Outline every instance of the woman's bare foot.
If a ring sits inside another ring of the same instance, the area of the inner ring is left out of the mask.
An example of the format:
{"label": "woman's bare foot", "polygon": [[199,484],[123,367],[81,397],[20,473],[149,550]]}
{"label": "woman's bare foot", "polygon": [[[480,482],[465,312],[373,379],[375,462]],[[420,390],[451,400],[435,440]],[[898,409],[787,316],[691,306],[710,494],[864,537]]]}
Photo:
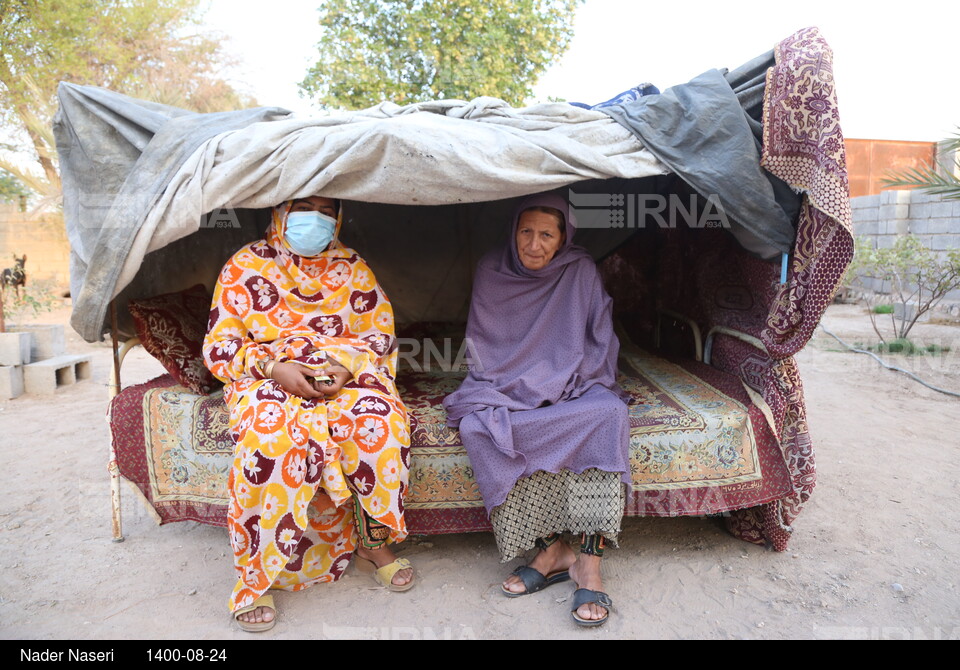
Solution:
{"label": "woman's bare foot", "polygon": [[261,606],[254,610],[241,614],[236,617],[237,620],[247,623],[266,623],[271,621],[275,618],[276,614],[273,608]]}
{"label": "woman's bare foot", "polygon": [[[372,561],[378,569],[384,567],[398,559],[387,544],[376,550],[359,547],[356,550],[357,555],[361,558]],[[391,583],[395,586],[404,586],[412,581],[414,572],[412,568],[407,568],[398,571],[392,578]]]}
{"label": "woman's bare foot", "polygon": [[[530,563],[530,567],[547,577],[570,568],[576,560],[575,554],[566,542],[559,540],[550,545],[546,550],[541,550]],[[503,582],[503,588],[513,593],[524,593],[526,588],[521,578],[516,575],[512,575]]]}
{"label": "woman's bare foot", "polygon": [[[579,588],[589,589],[595,591],[603,591],[601,575],[601,557],[580,553],[569,570],[571,578],[575,581]],[[603,618],[608,614],[607,609],[595,603],[585,603],[576,610],[578,617],[589,620],[598,620]]]}

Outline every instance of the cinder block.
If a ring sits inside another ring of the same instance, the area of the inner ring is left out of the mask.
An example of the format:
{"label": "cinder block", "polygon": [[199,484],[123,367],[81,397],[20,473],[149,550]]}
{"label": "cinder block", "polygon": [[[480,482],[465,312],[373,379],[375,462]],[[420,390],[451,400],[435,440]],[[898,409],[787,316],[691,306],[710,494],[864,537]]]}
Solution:
{"label": "cinder block", "polygon": [[0,366],[19,366],[31,362],[31,344],[32,340],[29,333],[21,332],[5,332],[0,334]]}
{"label": "cinder block", "polygon": [[875,195],[861,196],[850,199],[851,207],[854,209],[875,209],[879,207],[880,201],[880,196],[876,193]]}
{"label": "cinder block", "polygon": [[876,246],[877,249],[883,249],[890,248],[894,245],[895,241],[895,236],[889,235],[880,235],[875,238]]}
{"label": "cinder block", "polygon": [[914,202],[910,204],[909,214],[911,219],[925,219],[931,216],[933,204],[925,202]]}
{"label": "cinder block", "polygon": [[944,218],[933,218],[928,221],[928,232],[931,234],[960,234],[960,219]]}
{"label": "cinder block", "polygon": [[23,332],[30,333],[32,339],[31,344],[31,361],[39,361],[64,355],[66,351],[64,329],[63,325],[44,325],[33,325],[11,326],[8,330],[12,332]]}
{"label": "cinder block", "polygon": [[941,202],[942,198],[941,194],[931,194],[918,190],[913,190],[911,193],[911,203],[936,203]]}
{"label": "cinder block", "polygon": [[943,201],[930,204],[929,206],[931,211],[929,216],[936,217],[952,217],[953,203]]}
{"label": "cinder block", "polygon": [[894,219],[886,222],[886,234],[891,235],[905,235],[911,232],[911,226],[914,222],[909,219],[903,218],[905,219]]}
{"label": "cinder block", "polygon": [[55,393],[56,389],[61,386],[72,384],[76,381],[87,379],[91,377],[90,355],[63,355],[33,363],[24,367],[24,388],[27,393],[47,395]]}
{"label": "cinder block", "polygon": [[945,251],[949,250],[960,249],[960,235],[937,235],[932,237],[928,247],[935,251]]}
{"label": "cinder block", "polygon": [[906,204],[889,204],[881,206],[879,216],[881,220],[907,219],[909,217],[910,209],[910,205]]}
{"label": "cinder block", "polygon": [[[894,307],[894,317],[903,321],[908,321],[913,319],[917,311],[917,305],[910,303],[895,302],[893,305]],[[929,311],[921,315],[917,320],[918,323],[924,323],[929,322],[931,315]]]}
{"label": "cinder block", "polygon": [[0,366],[0,400],[12,399],[18,397],[24,393],[24,375],[22,366],[18,365],[14,366]]}
{"label": "cinder block", "polygon": [[902,204],[907,205],[911,202],[911,198],[913,191],[909,190],[889,190],[880,192],[880,206]]}

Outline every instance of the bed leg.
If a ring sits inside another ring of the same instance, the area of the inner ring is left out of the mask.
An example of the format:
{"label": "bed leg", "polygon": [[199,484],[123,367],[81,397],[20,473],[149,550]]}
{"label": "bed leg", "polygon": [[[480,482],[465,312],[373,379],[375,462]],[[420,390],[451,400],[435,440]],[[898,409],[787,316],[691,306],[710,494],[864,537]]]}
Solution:
{"label": "bed leg", "polygon": [[112,541],[116,543],[123,542],[122,528],[120,478],[119,469],[111,447],[110,477],[111,493],[112,521]]}
{"label": "bed leg", "polygon": [[[108,469],[110,474],[112,521],[112,541],[116,543],[123,542],[121,507],[120,474],[114,444],[111,438]],[[111,330],[111,340],[113,356],[109,392],[110,401],[120,392],[120,369],[121,359],[119,353],[119,349],[117,333],[117,318],[115,302],[111,301],[110,306]]]}

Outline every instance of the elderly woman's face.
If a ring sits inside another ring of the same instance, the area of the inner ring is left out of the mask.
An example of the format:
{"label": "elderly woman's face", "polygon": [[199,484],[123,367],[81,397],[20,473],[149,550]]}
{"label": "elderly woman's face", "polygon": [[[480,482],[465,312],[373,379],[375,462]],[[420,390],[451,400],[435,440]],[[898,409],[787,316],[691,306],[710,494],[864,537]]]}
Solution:
{"label": "elderly woman's face", "polygon": [[522,263],[528,270],[539,270],[546,266],[555,255],[563,243],[565,235],[561,228],[562,222],[553,214],[536,210],[525,210],[520,216],[516,233],[517,252]]}

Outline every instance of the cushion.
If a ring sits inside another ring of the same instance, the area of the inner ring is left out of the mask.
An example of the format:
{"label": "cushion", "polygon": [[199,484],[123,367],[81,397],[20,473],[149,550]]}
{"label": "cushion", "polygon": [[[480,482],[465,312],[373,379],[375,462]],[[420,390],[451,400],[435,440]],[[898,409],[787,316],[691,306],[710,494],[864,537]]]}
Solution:
{"label": "cushion", "polygon": [[136,331],[145,350],[158,360],[172,377],[180,384],[199,395],[207,395],[221,386],[205,366],[202,353],[202,345],[206,330],[212,295],[201,283],[183,291],[161,295],[146,299],[129,301],[129,310],[133,318]]}

